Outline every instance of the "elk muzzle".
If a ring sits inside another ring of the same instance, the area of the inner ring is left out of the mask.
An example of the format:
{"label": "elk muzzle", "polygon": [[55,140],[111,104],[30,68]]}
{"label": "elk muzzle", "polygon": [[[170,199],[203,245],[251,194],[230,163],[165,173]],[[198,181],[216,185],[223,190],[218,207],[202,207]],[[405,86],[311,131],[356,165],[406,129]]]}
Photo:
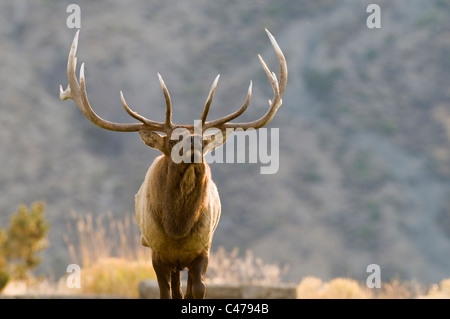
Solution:
{"label": "elk muzzle", "polygon": [[187,148],[186,155],[186,159],[189,160],[189,163],[202,163],[203,157],[203,137],[200,135],[192,135],[189,140],[190,144]]}

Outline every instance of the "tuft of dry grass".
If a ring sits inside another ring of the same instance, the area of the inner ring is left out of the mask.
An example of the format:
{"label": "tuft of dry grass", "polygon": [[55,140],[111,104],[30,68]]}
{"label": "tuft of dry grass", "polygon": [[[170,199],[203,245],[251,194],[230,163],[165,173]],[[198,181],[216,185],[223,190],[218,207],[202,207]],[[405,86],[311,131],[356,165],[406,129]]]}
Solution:
{"label": "tuft of dry grass", "polygon": [[427,288],[415,282],[403,282],[394,279],[389,282],[385,282],[381,283],[381,288],[376,288],[372,289],[368,288],[364,282],[359,282],[349,278],[337,278],[333,279],[328,282],[324,282],[319,278],[310,276],[302,279],[297,288],[297,294],[299,298],[312,299],[403,299],[426,298],[450,298],[450,278],[442,280],[439,284],[434,284]]}
{"label": "tuft of dry grass", "polygon": [[138,285],[143,279],[156,278],[151,262],[150,250],[140,245],[140,231],[134,216],[127,214],[121,219],[115,218],[111,213],[94,217],[90,214],[81,217],[72,211],[73,222],[67,225],[67,232],[64,238],[73,262],[81,267],[81,286],[80,293],[85,294],[113,295],[134,298],[138,298]]}
{"label": "tuft of dry grass", "polygon": [[276,264],[270,264],[264,263],[262,259],[254,256],[254,254],[249,250],[247,250],[244,257],[239,257],[239,249],[236,247],[229,252],[226,251],[224,247],[220,247],[215,251],[211,252],[211,256],[209,262],[207,276],[208,281],[216,283],[230,283],[253,284],[259,283],[264,284],[277,283],[281,281],[281,277],[285,274],[288,269],[287,266],[281,267]]}
{"label": "tuft of dry grass", "polygon": [[421,295],[417,298],[426,299],[450,299],[450,278],[449,278],[442,280],[439,284],[435,284],[431,285],[426,295]]}
{"label": "tuft of dry grass", "polygon": [[83,294],[100,295],[110,295],[134,298],[139,298],[138,287],[139,283],[144,279],[155,278],[155,275],[151,261],[135,260],[128,260],[124,258],[102,258],[92,265],[81,270],[81,291]]}
{"label": "tuft of dry grass", "polygon": [[72,221],[66,224],[67,231],[64,236],[64,240],[66,244],[73,262],[86,268],[101,259],[113,257],[123,258],[127,260],[138,260],[150,258],[149,249],[140,245],[140,231],[136,220],[132,214],[126,214],[120,219],[114,217],[111,213],[99,215],[95,217],[91,214],[83,216],[71,211]]}
{"label": "tuft of dry grass", "polygon": [[421,294],[423,289],[418,283],[410,282],[402,282],[396,279],[386,283],[382,283],[381,289],[378,291],[377,289],[376,297],[383,299],[409,299],[414,298]]}
{"label": "tuft of dry grass", "polygon": [[335,278],[325,285],[326,294],[326,298],[343,299],[367,299],[372,297],[372,294],[369,288],[364,287],[357,282],[356,280],[347,278]]}
{"label": "tuft of dry grass", "polygon": [[297,294],[299,298],[306,299],[366,299],[373,298],[373,294],[370,289],[361,285],[355,280],[347,278],[336,278],[328,282],[323,282],[320,278],[310,276],[302,279],[297,288]]}

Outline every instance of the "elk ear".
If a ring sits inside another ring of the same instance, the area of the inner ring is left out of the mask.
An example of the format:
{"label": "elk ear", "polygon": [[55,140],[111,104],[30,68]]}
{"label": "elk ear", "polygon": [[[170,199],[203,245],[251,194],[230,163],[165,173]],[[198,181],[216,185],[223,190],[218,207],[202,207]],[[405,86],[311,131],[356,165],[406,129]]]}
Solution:
{"label": "elk ear", "polygon": [[141,137],[145,144],[152,148],[159,149],[162,153],[166,153],[164,152],[165,146],[165,136],[163,136],[152,131],[146,130],[140,130],[139,133]]}
{"label": "elk ear", "polygon": [[205,135],[205,139],[203,145],[203,153],[204,155],[209,152],[210,152],[223,145],[231,134],[230,132],[224,131],[220,131],[214,134]]}

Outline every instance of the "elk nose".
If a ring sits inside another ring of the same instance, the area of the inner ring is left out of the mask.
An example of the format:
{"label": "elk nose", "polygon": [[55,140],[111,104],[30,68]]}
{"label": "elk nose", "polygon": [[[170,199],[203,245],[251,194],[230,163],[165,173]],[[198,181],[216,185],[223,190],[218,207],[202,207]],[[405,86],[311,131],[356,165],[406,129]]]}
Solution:
{"label": "elk nose", "polygon": [[193,135],[192,137],[191,135],[191,146],[195,149],[199,149],[200,151],[202,147],[202,143],[203,139],[202,136]]}
{"label": "elk nose", "polygon": [[195,136],[191,136],[191,150],[188,155],[189,157],[190,155],[191,163],[201,163],[202,161],[202,136],[198,136],[194,135]]}

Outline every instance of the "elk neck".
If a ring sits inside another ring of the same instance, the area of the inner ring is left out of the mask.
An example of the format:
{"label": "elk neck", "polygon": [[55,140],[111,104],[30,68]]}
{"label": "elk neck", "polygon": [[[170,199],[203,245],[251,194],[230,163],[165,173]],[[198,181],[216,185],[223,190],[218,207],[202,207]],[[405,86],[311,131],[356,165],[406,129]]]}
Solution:
{"label": "elk neck", "polygon": [[160,206],[163,227],[168,234],[175,238],[180,238],[188,235],[191,230],[199,219],[207,204],[207,199],[208,193],[206,190],[211,177],[209,165],[205,162],[201,163],[183,163],[177,164],[164,156],[159,178],[161,182],[160,195],[165,205]]}

